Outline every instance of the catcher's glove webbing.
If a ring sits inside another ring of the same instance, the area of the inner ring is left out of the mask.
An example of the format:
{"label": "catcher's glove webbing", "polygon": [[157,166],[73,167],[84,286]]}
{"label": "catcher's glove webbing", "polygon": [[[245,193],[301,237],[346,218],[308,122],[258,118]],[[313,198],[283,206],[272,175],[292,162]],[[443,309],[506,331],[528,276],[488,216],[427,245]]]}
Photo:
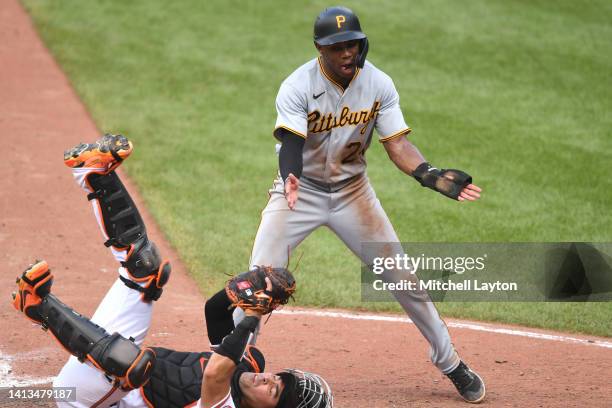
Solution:
{"label": "catcher's glove webbing", "polygon": [[463,188],[472,183],[472,177],[468,174],[460,170],[452,169],[440,169],[433,167],[428,163],[424,162],[413,171],[412,175],[423,187],[427,187],[439,192],[448,197],[457,200]]}
{"label": "catcher's glove webbing", "polygon": [[[225,288],[228,297],[233,307],[239,307],[245,310],[250,309],[258,312],[262,314],[267,314],[275,310],[278,306],[286,304],[292,296],[296,289],[296,283],[294,278],[290,271],[285,268],[274,268],[267,266],[257,266],[247,272],[241,273],[228,281]],[[265,280],[269,278],[269,283]]]}

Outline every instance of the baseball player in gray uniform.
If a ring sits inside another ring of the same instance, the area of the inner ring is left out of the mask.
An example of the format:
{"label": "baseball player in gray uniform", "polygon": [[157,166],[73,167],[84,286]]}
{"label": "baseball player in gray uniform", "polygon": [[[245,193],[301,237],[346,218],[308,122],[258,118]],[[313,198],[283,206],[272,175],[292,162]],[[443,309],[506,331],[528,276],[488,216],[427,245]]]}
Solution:
{"label": "baseball player in gray uniform", "polygon": [[[345,7],[330,7],[321,12],[314,25],[314,43],[320,55],[297,69],[282,83],[276,99],[277,118],[274,136],[281,144],[279,151],[279,176],[275,181],[256,236],[250,261],[251,265],[286,266],[289,248],[293,249],[320,225],[329,227],[365,265],[373,265],[372,254],[362,253],[362,242],[382,243],[382,255],[392,257],[403,252],[398,238],[367,177],[365,153],[372,141],[374,130],[394,164],[403,172],[413,177],[423,185],[458,201],[473,201],[479,198],[481,189],[472,183],[469,175],[459,170],[446,170],[432,167],[406,137],[411,130],[404,120],[400,107],[398,94],[390,77],[366,60],[368,41],[355,14]],[[450,378],[465,401],[473,403],[481,402],[485,397],[485,385],[481,378],[460,359],[451,341],[447,327],[426,292],[412,291],[392,292],[397,300],[430,344],[432,362]],[[392,270],[382,274],[389,281],[406,277]],[[238,309],[234,316],[236,323],[242,319]]]}

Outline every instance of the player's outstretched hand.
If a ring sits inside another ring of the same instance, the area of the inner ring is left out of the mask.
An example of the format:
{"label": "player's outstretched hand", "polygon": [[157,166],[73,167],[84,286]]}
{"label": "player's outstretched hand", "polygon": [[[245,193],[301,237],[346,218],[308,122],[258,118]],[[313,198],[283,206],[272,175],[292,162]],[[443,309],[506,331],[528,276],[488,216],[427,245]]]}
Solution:
{"label": "player's outstretched hand", "polygon": [[412,175],[423,187],[427,187],[442,194],[447,197],[461,202],[466,201],[474,201],[480,198],[481,188],[471,183],[473,178],[466,172],[456,169],[439,169],[430,165],[428,162],[423,162],[412,171]]}
{"label": "player's outstretched hand", "polygon": [[290,210],[294,210],[296,204],[298,199],[299,179],[290,173],[285,181],[285,197],[289,206]]}
{"label": "player's outstretched hand", "polygon": [[481,188],[473,184],[470,184],[465,187],[462,190],[458,198],[456,199],[459,201],[474,201],[480,198],[480,194],[483,190]]}

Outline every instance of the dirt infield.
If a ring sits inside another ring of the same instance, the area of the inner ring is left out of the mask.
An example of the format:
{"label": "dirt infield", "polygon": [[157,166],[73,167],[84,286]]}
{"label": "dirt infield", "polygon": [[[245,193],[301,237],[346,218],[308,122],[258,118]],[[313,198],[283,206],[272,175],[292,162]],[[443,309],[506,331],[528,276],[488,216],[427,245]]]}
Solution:
{"label": "dirt infield", "polygon": [[[0,134],[2,141],[0,191],[0,310],[0,386],[49,382],[68,357],[51,338],[14,311],[9,302],[15,278],[35,257],[47,259],[56,274],[54,292],[65,302],[84,314],[91,315],[116,276],[114,259],[103,245],[99,231],[83,193],[77,188],[62,161],[62,150],[80,141],[93,139],[100,133],[71,87],[69,82],[36,35],[29,18],[16,0],[3,0],[0,12]],[[334,388],[337,407],[453,407],[465,406],[448,381],[429,362],[427,344],[413,324],[292,314],[274,314],[264,329],[259,344],[267,355],[270,370],[297,367],[322,373]],[[461,356],[484,376],[488,391],[487,406],[554,407],[585,406],[612,406],[612,350],[589,343],[576,343],[477,331],[450,327],[451,334]],[[206,349],[208,344],[203,319],[203,299],[175,253],[167,244],[139,199],[133,184],[128,181],[127,185],[134,194],[153,238],[173,263],[173,276],[157,306],[147,344],[197,351]]]}

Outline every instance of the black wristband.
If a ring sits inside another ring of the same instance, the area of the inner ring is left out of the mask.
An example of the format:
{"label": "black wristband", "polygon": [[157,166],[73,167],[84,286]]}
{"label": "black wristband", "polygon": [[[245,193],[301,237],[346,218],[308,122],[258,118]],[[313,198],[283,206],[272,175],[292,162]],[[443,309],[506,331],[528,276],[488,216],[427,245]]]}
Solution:
{"label": "black wristband", "polygon": [[468,174],[460,170],[454,169],[440,169],[433,167],[428,163],[424,161],[413,171],[412,175],[423,187],[427,187],[457,201],[463,189],[472,182],[472,177]]}
{"label": "black wristband", "polygon": [[423,162],[413,171],[412,175],[423,187],[427,187],[436,190],[436,182],[439,176],[440,176],[441,170],[431,166],[428,162]]}
{"label": "black wristband", "polygon": [[254,316],[247,316],[240,322],[232,332],[224,338],[219,347],[214,352],[229,358],[237,365],[238,365],[241,360],[249,338],[249,335],[255,331],[259,323],[260,319]]}

